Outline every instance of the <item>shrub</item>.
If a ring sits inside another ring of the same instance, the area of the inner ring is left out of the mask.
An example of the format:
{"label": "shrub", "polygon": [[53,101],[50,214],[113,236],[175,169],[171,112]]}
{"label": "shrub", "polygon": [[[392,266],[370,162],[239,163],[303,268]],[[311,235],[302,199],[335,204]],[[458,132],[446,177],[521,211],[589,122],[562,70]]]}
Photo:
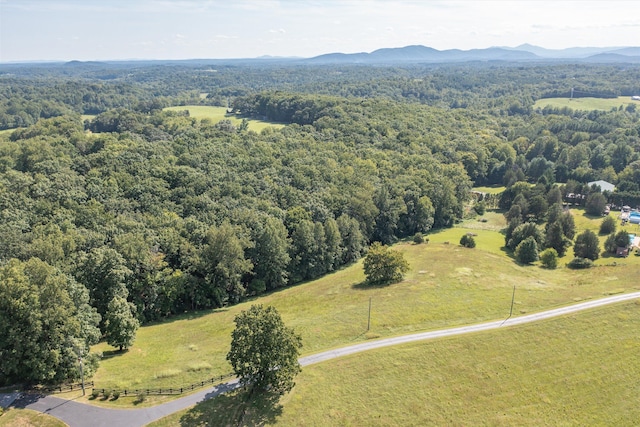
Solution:
{"label": "shrub", "polygon": [[593,267],[593,261],[589,259],[585,258],[576,257],[566,265],[572,269],[584,269]]}
{"label": "shrub", "polygon": [[529,264],[538,260],[538,246],[536,241],[533,236],[529,236],[520,243],[517,247],[515,253],[516,258],[520,263],[525,264]]}
{"label": "shrub", "polygon": [[540,255],[541,264],[546,268],[550,269],[554,269],[557,267],[558,259],[558,254],[556,250],[552,248],[548,248],[541,252]]}
{"label": "shrub", "polygon": [[615,232],[616,228],[616,220],[611,216],[606,216],[608,217],[604,218],[600,226],[599,230],[599,234],[602,235],[607,235]]}
{"label": "shrub", "polygon": [[414,234],[413,241],[416,244],[420,244],[424,242],[424,238],[422,234],[423,233],[418,232]]}
{"label": "shrub", "polygon": [[477,214],[480,215],[484,215],[486,211],[486,205],[484,201],[480,201],[474,205],[474,209]]}
{"label": "shrub", "polygon": [[112,400],[116,400],[118,399],[120,395],[120,391],[116,390],[114,390],[111,394]]}
{"label": "shrub", "polygon": [[146,400],[147,394],[143,392],[136,394],[136,398],[134,401],[135,404],[143,403]]}
{"label": "shrub", "polygon": [[470,235],[466,234],[461,237],[460,241],[460,245],[461,245],[468,248],[475,248],[476,244],[475,239]]}
{"label": "shrub", "polygon": [[91,394],[91,398],[96,399],[99,397],[100,393],[100,391],[96,389],[93,389]]}

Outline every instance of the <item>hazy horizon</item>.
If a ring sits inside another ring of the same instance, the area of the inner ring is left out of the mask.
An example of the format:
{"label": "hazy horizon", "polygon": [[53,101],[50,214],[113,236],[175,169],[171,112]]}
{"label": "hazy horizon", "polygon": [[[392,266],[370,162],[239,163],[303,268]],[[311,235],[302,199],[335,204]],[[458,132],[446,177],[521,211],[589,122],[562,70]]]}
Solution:
{"label": "hazy horizon", "polygon": [[515,47],[525,44],[556,50],[574,47],[623,47],[636,45],[640,27],[640,6],[632,1],[485,1],[345,0],[243,0],[231,1],[209,0],[113,0],[109,1],[73,0],[0,0],[0,62],[155,60],[257,58],[262,56],[307,58],[335,52],[348,53],[371,52],[377,49],[421,45],[441,50],[454,49],[468,50],[495,47]]}

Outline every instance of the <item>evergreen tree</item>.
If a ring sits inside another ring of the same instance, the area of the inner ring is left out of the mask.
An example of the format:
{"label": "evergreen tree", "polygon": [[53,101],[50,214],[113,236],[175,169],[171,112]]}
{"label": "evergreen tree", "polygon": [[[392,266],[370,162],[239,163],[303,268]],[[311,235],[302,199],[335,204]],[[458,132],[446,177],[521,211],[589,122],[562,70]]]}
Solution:
{"label": "evergreen tree", "polygon": [[529,236],[517,245],[515,252],[516,259],[523,264],[529,264],[535,262],[539,258],[538,249],[538,244],[533,236]]}
{"label": "evergreen tree", "polygon": [[612,216],[608,216],[603,219],[599,229],[599,234],[602,235],[607,235],[615,232],[616,228],[616,221]]}

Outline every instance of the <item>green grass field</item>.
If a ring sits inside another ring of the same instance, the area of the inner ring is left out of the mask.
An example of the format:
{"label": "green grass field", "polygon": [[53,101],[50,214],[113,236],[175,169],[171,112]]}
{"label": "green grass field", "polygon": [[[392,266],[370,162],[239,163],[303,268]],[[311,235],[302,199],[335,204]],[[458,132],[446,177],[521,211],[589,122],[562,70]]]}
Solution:
{"label": "green grass field", "polygon": [[[200,120],[207,119],[215,123],[227,118],[236,126],[240,124],[243,119],[233,114],[227,114],[227,109],[224,107],[187,105],[189,106],[178,106],[165,108],[165,110],[172,111],[189,111],[189,115]],[[267,127],[281,128],[285,126],[284,124],[254,119],[249,119],[249,129],[258,132]]]}
{"label": "green grass field", "polygon": [[[635,278],[640,267],[640,257],[631,256],[610,266],[612,259],[599,260],[600,267],[585,271],[575,271],[564,268],[548,270],[535,266],[519,266],[502,248],[505,238],[496,230],[503,226],[504,219],[498,213],[488,212],[486,223],[470,219],[457,227],[431,233],[427,244],[400,243],[395,248],[403,252],[411,267],[403,282],[387,287],[368,288],[361,285],[364,279],[361,262],[312,282],[296,286],[232,307],[174,317],[163,323],[145,326],[139,330],[135,344],[129,351],[120,354],[104,343],[93,348],[106,354],[94,378],[97,388],[137,388],[178,387],[231,371],[226,359],[235,315],[256,302],[277,307],[287,325],[295,328],[303,337],[305,355],[365,340],[504,318],[509,314],[512,291],[516,285],[515,314],[529,313],[579,301],[639,289]],[[466,232],[473,232],[478,246],[474,249],[461,248],[458,244],[460,237]],[[578,210],[575,215],[582,227],[597,227],[602,219],[583,217]],[[369,297],[372,301],[371,330],[366,331]],[[559,261],[562,266],[573,257],[571,252]]]}
{"label": "green grass field", "polygon": [[[637,332],[640,327],[640,303],[635,301],[536,323],[487,332],[380,349],[305,367],[297,378],[294,390],[280,401],[279,406],[267,410],[250,407],[242,425],[323,426],[349,426],[364,425],[387,426],[449,425],[534,426],[548,425],[631,426],[640,418],[640,408],[637,397],[640,392],[640,337]],[[237,394],[210,400],[151,424],[154,427],[216,425],[236,425],[242,402]]]}
{"label": "green grass field", "polygon": [[618,109],[621,105],[625,109],[630,104],[632,104],[640,106],[640,102],[631,100],[631,97],[627,96],[622,96],[617,98],[572,98],[546,98],[537,100],[534,105],[534,108],[543,108],[547,106],[558,108],[568,107],[574,110],[584,110],[588,111],[593,110],[601,110],[608,111],[614,108]]}
{"label": "green grass field", "polygon": [[491,194],[499,194],[503,192],[506,188],[507,187],[501,186],[484,186],[480,187],[474,187],[473,190],[476,191]]}
{"label": "green grass field", "polygon": [[6,411],[0,415],[0,426],[13,427],[65,427],[67,424],[51,416],[28,409],[13,409],[13,408]]}

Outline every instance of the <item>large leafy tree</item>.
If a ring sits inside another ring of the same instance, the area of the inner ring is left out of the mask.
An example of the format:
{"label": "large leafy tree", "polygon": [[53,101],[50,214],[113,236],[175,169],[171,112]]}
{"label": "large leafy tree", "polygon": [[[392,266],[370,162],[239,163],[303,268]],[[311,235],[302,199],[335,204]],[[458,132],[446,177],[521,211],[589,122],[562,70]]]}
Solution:
{"label": "large leafy tree", "polygon": [[89,354],[89,346],[98,342],[101,333],[97,327],[100,317],[93,308],[88,305],[89,297],[87,290],[73,279],[37,258],[33,258],[25,263],[14,259],[0,268],[0,331],[0,383],[28,382],[33,383],[55,383],[79,378],[78,357],[86,358]]}
{"label": "large leafy tree", "polygon": [[592,230],[586,230],[577,236],[574,246],[574,256],[581,258],[586,258],[592,260],[598,259],[600,250],[599,245],[599,241],[597,236]]}
{"label": "large leafy tree", "polygon": [[253,305],[249,310],[243,311],[234,318],[236,326],[232,334],[231,348],[226,358],[231,364],[235,374],[239,377],[242,385],[249,388],[251,392],[268,390],[276,393],[283,394],[291,390],[295,384],[294,379],[301,369],[298,359],[299,351],[302,346],[302,339],[293,329],[286,326],[276,309],[271,306]]}
{"label": "large leafy tree", "polygon": [[368,283],[373,284],[391,283],[400,281],[409,268],[409,266],[402,253],[391,249],[379,242],[374,242],[371,246],[364,260],[364,271]]}
{"label": "large leafy tree", "polygon": [[249,250],[250,257],[254,265],[253,275],[257,281],[261,281],[264,285],[264,289],[270,290],[285,286],[288,281],[288,273],[287,268],[290,261],[289,248],[290,244],[287,235],[287,231],[282,222],[273,217],[267,217],[263,223],[256,224],[253,231],[255,235],[254,238],[255,246]]}
{"label": "large leafy tree", "polygon": [[206,233],[206,243],[201,253],[201,260],[198,273],[203,277],[206,284],[206,298],[214,302],[214,305],[223,305],[229,303],[237,303],[244,294],[245,290],[242,280],[243,275],[249,273],[252,269],[253,265],[250,260],[245,259],[244,251],[249,244],[238,237],[233,226],[228,223],[224,223],[218,228],[213,227]]}
{"label": "large leafy tree", "polygon": [[139,323],[135,316],[135,306],[131,303],[127,301],[126,297],[120,296],[116,296],[109,302],[106,315],[105,324],[105,337],[108,344],[117,347],[121,350],[129,348],[134,342]]}

